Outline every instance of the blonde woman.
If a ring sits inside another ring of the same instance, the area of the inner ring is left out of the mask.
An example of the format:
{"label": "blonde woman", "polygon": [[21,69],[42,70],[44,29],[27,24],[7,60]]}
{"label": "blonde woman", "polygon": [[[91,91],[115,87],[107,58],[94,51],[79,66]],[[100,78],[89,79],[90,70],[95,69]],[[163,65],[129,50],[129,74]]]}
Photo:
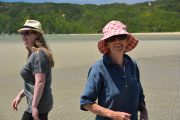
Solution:
{"label": "blonde woman", "polygon": [[22,120],[48,120],[48,114],[52,108],[53,106],[53,98],[51,90],[51,69],[54,65],[54,62],[52,54],[46,43],[46,42],[43,36],[43,32],[42,27],[40,22],[36,20],[26,20],[24,26],[20,29],[18,31],[21,35],[25,46],[28,52],[27,62],[20,72],[22,77],[24,80],[24,87],[15,98],[12,102],[12,107],[14,110],[18,110],[18,105],[23,97],[26,96],[28,105],[22,117]]}

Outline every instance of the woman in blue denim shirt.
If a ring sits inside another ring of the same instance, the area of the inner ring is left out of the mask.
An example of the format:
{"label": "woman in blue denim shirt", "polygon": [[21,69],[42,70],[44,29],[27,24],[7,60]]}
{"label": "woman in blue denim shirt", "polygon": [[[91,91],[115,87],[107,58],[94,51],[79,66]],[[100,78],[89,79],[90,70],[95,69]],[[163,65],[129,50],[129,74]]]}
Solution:
{"label": "woman in blue denim shirt", "polygon": [[[139,74],[139,70],[136,62],[127,55],[125,53],[135,48],[138,42],[131,34],[126,31],[126,26],[119,21],[115,21],[113,20],[108,23],[103,29],[103,37],[98,43],[98,47],[100,51],[104,55],[102,59],[94,64],[90,69],[88,75],[88,80],[83,93],[81,97],[80,105],[82,110],[87,110],[93,113],[97,114],[96,120],[138,120],[138,111],[140,111],[140,120],[148,120],[148,115],[147,110],[145,104],[143,90],[140,81]],[[98,102],[96,103],[97,98]]]}

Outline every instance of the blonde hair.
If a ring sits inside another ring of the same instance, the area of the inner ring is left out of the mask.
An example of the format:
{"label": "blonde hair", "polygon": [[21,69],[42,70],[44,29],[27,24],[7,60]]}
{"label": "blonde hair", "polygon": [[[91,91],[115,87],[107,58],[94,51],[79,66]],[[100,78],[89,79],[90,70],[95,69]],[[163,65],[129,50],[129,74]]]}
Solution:
{"label": "blonde hair", "polygon": [[[34,31],[32,32],[34,33],[38,36],[34,43],[33,47],[32,47],[34,51],[39,51],[41,49],[45,51],[47,55],[49,62],[52,68],[53,66],[54,68],[54,61],[52,52],[49,48],[42,34]],[[28,57],[31,55],[32,51],[28,48],[26,46],[26,48],[28,51]]]}

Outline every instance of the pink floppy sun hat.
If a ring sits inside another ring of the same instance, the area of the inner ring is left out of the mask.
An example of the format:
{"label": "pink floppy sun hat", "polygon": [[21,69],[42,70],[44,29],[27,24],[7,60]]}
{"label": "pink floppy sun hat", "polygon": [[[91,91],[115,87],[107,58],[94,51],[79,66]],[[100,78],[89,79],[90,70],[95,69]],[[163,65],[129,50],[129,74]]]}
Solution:
{"label": "pink floppy sun hat", "polygon": [[109,50],[106,46],[106,44],[105,40],[111,37],[116,35],[127,34],[128,36],[127,40],[128,42],[128,43],[125,49],[125,52],[129,52],[130,51],[136,47],[138,43],[138,40],[136,38],[126,31],[126,27],[122,22],[113,20],[109,22],[103,29],[103,37],[99,40],[98,44],[98,48],[99,50],[102,54],[106,54],[110,51]]}

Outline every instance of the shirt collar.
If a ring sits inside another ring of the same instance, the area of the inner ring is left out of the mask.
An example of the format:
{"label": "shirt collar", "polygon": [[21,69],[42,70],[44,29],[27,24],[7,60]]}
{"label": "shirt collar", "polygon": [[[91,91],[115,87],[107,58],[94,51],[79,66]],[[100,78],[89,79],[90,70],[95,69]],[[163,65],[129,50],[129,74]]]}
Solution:
{"label": "shirt collar", "polygon": [[[105,64],[109,65],[116,64],[112,58],[108,55],[103,55],[103,60]],[[124,58],[123,65],[125,65],[129,63],[129,61],[127,57],[129,55],[123,54]]]}

